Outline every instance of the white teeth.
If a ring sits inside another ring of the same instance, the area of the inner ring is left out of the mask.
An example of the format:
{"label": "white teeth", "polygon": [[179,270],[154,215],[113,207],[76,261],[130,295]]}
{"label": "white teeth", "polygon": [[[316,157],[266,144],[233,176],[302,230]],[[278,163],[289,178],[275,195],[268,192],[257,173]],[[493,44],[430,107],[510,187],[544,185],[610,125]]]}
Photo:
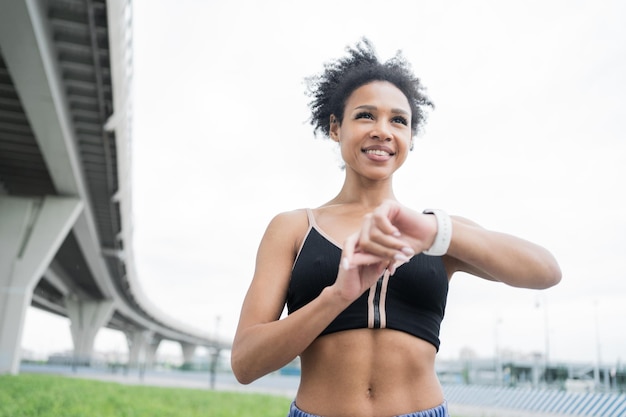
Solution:
{"label": "white teeth", "polygon": [[390,154],[391,153],[382,150],[378,150],[374,149],[375,150],[366,150],[366,153],[381,156],[389,156]]}

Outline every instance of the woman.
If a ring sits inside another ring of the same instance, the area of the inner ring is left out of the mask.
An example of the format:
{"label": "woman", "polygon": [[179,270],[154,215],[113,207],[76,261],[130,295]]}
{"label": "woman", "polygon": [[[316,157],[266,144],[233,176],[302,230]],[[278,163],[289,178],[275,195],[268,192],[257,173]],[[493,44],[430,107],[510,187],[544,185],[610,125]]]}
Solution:
{"label": "woman", "polygon": [[[258,250],[255,273],[243,305],[232,351],[232,368],[239,382],[247,384],[301,357],[301,382],[289,416],[353,417],[358,416],[448,416],[445,400],[434,367],[449,281],[455,272],[462,271],[483,278],[525,288],[547,288],[559,282],[561,274],[554,257],[541,247],[509,235],[489,231],[468,220],[449,216],[439,209],[419,213],[402,206],[393,195],[392,176],[403,164],[412,146],[412,141],[424,121],[424,107],[431,105],[420,84],[401,55],[380,64],[368,40],[363,40],[343,58],[327,65],[319,77],[310,79],[312,125],[338,144],[345,166],[344,186],[334,198],[314,210],[304,209],[278,214],[268,226]],[[280,319],[286,301],[289,315]]]}

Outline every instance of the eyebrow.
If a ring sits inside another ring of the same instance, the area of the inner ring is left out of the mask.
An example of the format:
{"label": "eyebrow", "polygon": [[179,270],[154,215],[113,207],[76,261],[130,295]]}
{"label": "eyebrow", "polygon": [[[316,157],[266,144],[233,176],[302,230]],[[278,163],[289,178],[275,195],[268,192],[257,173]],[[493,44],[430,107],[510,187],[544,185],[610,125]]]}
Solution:
{"label": "eyebrow", "polygon": [[[379,109],[375,106],[371,105],[362,105],[357,107],[353,110],[377,110]],[[403,109],[397,108],[393,108],[391,109],[392,113],[397,113],[405,115],[409,116],[407,115],[411,114]]]}

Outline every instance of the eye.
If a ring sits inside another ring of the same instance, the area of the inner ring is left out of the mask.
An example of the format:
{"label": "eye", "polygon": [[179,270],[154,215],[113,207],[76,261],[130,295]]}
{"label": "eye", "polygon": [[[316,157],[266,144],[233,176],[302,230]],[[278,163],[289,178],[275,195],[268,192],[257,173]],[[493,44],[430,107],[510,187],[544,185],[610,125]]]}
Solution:
{"label": "eye", "polygon": [[406,126],[408,125],[408,120],[404,117],[400,116],[396,116],[392,118],[392,122],[394,123],[398,123],[402,124]]}
{"label": "eye", "polygon": [[373,120],[374,118],[374,116],[369,112],[360,112],[355,115],[355,119],[361,119],[366,118],[364,119],[369,119]]}

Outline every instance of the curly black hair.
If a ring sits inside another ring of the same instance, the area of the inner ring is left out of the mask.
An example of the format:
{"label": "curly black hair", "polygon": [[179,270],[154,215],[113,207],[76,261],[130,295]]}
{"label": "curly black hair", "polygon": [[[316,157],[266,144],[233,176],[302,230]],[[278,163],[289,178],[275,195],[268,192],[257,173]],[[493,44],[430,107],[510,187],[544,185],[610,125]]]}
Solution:
{"label": "curly black hair", "polygon": [[310,122],[316,135],[321,131],[327,138],[330,134],[330,116],[335,115],[339,123],[343,122],[345,104],[352,92],[358,88],[372,81],[386,81],[392,83],[407,97],[411,110],[411,128],[413,135],[417,134],[420,128],[424,124],[426,115],[424,110],[426,106],[434,108],[433,104],[424,92],[424,88],[419,80],[413,73],[411,66],[399,50],[394,57],[383,63],[379,61],[373,46],[367,38],[363,38],[353,47],[347,47],[347,56],[325,64],[323,73],[305,79],[307,86],[307,95],[311,97],[309,105],[311,112]]}

